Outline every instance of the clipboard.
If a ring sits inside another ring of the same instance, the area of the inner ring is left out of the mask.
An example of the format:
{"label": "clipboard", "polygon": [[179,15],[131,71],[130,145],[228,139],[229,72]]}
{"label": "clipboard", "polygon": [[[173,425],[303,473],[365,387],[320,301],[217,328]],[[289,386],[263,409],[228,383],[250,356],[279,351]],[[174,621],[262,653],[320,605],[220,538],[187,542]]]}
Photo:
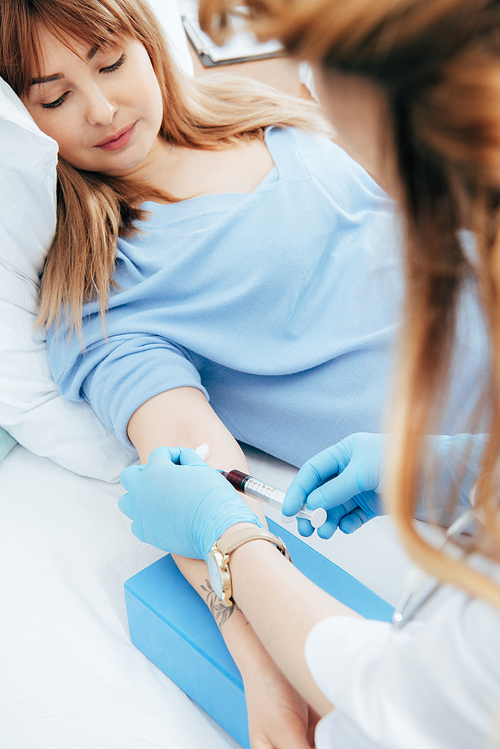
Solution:
{"label": "clipboard", "polygon": [[182,22],[187,36],[204,67],[211,67],[238,63],[281,56],[284,52],[281,44],[276,40],[271,40],[262,43],[257,41],[249,32],[239,31],[235,27],[235,34],[222,46],[216,45],[206,33],[202,31],[198,22],[197,13],[182,15]]}

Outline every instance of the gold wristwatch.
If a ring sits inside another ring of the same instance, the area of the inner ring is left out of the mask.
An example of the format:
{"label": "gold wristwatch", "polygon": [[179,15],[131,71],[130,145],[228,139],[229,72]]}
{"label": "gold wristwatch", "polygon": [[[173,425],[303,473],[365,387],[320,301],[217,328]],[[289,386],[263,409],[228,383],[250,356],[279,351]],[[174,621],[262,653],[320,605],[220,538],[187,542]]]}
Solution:
{"label": "gold wristwatch", "polygon": [[274,544],[287,560],[291,561],[291,557],[285,544],[280,538],[267,531],[255,526],[256,529],[244,528],[218,540],[212,547],[208,555],[207,562],[210,580],[213,589],[218,598],[228,607],[234,605],[232,597],[232,584],[231,575],[228,564],[230,554],[238,548],[248,542],[254,540],[265,540]]}

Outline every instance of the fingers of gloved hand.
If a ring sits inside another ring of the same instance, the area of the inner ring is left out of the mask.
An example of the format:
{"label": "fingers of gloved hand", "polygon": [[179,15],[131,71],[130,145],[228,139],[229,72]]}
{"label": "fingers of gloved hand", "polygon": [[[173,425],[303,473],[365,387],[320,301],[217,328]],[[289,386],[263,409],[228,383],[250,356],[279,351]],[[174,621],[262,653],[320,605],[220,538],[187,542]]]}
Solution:
{"label": "fingers of gloved hand", "polygon": [[310,521],[305,518],[297,518],[297,529],[300,535],[304,537],[310,537],[314,531],[314,529]]}
{"label": "fingers of gloved hand", "polygon": [[121,496],[118,501],[118,506],[121,512],[125,515],[130,519],[134,518],[133,517],[134,509],[134,501],[128,493]]}
{"label": "fingers of gloved hand", "polygon": [[361,507],[357,507],[339,521],[339,529],[345,534],[350,534],[354,532],[371,519]]}
{"label": "fingers of gloved hand", "polygon": [[286,494],[283,506],[283,514],[290,516],[298,512],[306,501],[308,495],[329,478],[333,476],[343,469],[347,463],[346,452],[342,447],[342,442],[323,451],[312,458],[301,467],[290,486]]}
{"label": "fingers of gloved hand", "polygon": [[124,469],[120,474],[120,481],[123,487],[128,491],[129,491],[134,481],[134,479],[141,475],[141,474],[144,469],[144,465],[131,465]]}
{"label": "fingers of gloved hand", "polygon": [[[318,536],[323,539],[330,539],[341,521],[345,516],[359,508],[356,500],[352,499],[347,502],[329,511],[327,515],[327,519],[324,524],[317,529]],[[308,537],[315,531],[312,525],[306,518],[297,518],[297,525],[298,531],[301,536]]]}
{"label": "fingers of gloved hand", "polygon": [[346,503],[335,508],[327,513],[327,519],[325,523],[317,529],[318,538],[319,537],[325,540],[330,538],[336,530],[343,517],[353,511],[358,506],[355,500],[351,499]]}
{"label": "fingers of gloved hand", "polygon": [[208,467],[206,463],[194,450],[188,448],[184,448],[180,450],[179,461],[180,465],[187,465],[204,467]]}
{"label": "fingers of gloved hand", "polygon": [[282,513],[287,517],[293,517],[302,507],[306,500],[307,496],[301,487],[292,483],[287,491],[283,502]]}
{"label": "fingers of gloved hand", "polygon": [[349,463],[346,468],[333,478],[323,485],[313,490],[309,495],[307,499],[307,507],[312,510],[322,507],[328,510],[344,504],[357,495],[360,491],[356,466],[352,463]]}
{"label": "fingers of gloved hand", "polygon": [[[120,473],[120,481],[122,485],[128,492],[131,490],[134,483],[134,479],[138,478],[142,473],[144,469],[144,465],[130,465]],[[133,518],[134,502],[129,493],[128,493],[121,496],[118,501],[118,506],[121,512],[131,519]]]}
{"label": "fingers of gloved hand", "polygon": [[147,466],[165,463],[178,463],[181,449],[177,447],[171,447],[161,446],[156,448],[150,453],[147,464]]}

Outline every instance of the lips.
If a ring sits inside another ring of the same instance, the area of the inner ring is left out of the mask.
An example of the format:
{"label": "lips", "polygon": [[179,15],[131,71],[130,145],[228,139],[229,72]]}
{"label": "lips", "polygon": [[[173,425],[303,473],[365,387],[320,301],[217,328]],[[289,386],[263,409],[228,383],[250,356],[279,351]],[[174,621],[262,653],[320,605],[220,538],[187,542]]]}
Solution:
{"label": "lips", "polygon": [[125,127],[104,139],[99,143],[95,147],[105,150],[116,150],[127,144],[132,136],[137,123],[135,121],[133,124]]}

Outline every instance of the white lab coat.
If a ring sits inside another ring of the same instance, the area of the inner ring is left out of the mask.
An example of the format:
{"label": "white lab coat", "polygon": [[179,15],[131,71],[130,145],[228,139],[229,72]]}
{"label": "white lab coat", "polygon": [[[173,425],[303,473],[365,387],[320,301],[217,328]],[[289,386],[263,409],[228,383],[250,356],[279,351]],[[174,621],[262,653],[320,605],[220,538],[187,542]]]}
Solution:
{"label": "white lab coat", "polygon": [[308,665],[318,687],[336,708],[318,724],[316,732],[316,749],[487,749],[500,746],[500,615],[484,602],[452,588],[442,590],[440,606],[426,620],[412,621],[398,631],[386,623],[342,617],[333,617],[319,622],[308,636],[305,652]]}

